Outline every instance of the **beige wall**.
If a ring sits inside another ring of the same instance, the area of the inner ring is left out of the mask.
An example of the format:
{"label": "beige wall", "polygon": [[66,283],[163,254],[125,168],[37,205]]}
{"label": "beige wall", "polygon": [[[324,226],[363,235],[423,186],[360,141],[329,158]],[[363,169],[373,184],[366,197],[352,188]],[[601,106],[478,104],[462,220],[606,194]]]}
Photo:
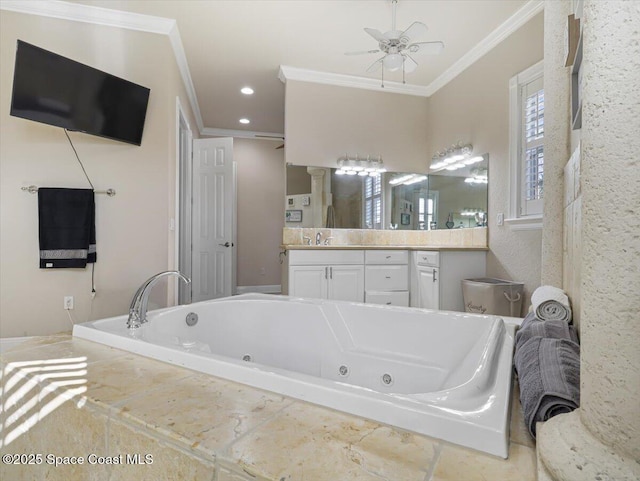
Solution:
{"label": "beige wall", "polygon": [[337,159],[347,153],[351,156],[381,155],[386,167],[392,171],[427,172],[426,156],[427,148],[427,98],[421,97],[288,80],[286,84],[285,103],[285,160],[294,164],[327,167],[337,167]]}
{"label": "beige wall", "polygon": [[487,275],[524,282],[527,296],[540,284],[541,230],[529,231],[514,231],[508,225],[496,226],[496,215],[503,212],[508,218],[509,206],[509,97],[508,84],[510,77],[543,59],[543,14],[541,13],[429,98],[429,158],[436,152],[460,140],[473,143],[475,153],[489,152],[489,246],[490,250],[487,260]]}
{"label": "beige wall", "polygon": [[283,149],[276,149],[280,144],[274,141],[234,138],[234,159],[237,164],[237,223],[238,227],[237,238],[237,286],[280,285],[279,246],[282,242],[282,230],[284,226],[284,198],[285,186]]}
{"label": "beige wall", "polygon": [[[179,76],[168,37],[158,35],[10,12],[2,10],[0,14],[0,124],[0,284],[0,336],[41,335],[70,329],[70,324],[62,305],[64,295],[75,296],[75,309],[71,312],[78,322],[126,313],[133,292],[144,279],[171,266],[174,255],[173,233],[168,230],[170,218],[175,215],[175,113],[176,95],[181,96],[183,108],[190,110]],[[69,133],[96,189],[114,188],[118,194],[114,197],[96,195],[96,221],[98,261],[95,267],[96,298],[91,302],[91,269],[39,270],[37,196],[20,191],[20,187],[28,185],[87,188],[87,183],[62,129],[9,116],[16,42],[18,38],[148,87],[151,91],[143,139],[140,147],[75,132]],[[158,289],[156,300],[162,302],[162,289]],[[188,112],[193,127],[193,116]]]}

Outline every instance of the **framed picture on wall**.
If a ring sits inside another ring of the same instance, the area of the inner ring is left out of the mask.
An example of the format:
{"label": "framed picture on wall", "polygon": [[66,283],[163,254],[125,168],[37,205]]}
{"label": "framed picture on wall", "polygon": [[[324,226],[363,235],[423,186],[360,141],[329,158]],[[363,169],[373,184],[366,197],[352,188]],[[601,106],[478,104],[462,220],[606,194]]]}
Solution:
{"label": "framed picture on wall", "polygon": [[410,214],[405,213],[401,213],[400,217],[401,223],[401,225],[409,225],[410,223]]}
{"label": "framed picture on wall", "polygon": [[286,210],[285,217],[285,221],[288,222],[302,222],[302,210]]}

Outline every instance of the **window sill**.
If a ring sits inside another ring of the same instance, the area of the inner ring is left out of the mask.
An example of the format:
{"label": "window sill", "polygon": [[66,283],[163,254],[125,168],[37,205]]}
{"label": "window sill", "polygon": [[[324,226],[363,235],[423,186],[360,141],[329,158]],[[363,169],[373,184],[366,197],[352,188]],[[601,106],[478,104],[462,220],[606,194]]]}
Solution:
{"label": "window sill", "polygon": [[538,215],[536,216],[531,216],[515,218],[505,219],[505,224],[509,226],[511,230],[517,231],[520,230],[541,230],[543,226],[542,215]]}

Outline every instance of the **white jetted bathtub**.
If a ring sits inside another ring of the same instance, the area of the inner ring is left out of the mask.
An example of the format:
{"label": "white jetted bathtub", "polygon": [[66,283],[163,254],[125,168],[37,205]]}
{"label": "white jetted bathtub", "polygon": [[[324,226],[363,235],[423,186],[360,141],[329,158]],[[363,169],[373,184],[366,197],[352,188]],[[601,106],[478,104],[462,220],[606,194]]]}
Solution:
{"label": "white jetted bathtub", "polygon": [[120,348],[145,356],[339,410],[506,458],[508,454],[509,407],[514,326],[503,322],[501,317],[259,294],[247,294],[233,297],[152,311],[143,327],[130,330],[125,326],[127,315],[75,325],[74,336]]}

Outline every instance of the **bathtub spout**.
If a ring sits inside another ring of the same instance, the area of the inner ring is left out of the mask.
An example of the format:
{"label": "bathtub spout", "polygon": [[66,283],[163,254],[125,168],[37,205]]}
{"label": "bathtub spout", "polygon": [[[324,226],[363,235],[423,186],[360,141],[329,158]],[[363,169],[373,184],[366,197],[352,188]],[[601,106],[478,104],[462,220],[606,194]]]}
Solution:
{"label": "bathtub spout", "polygon": [[139,327],[144,323],[147,322],[146,313],[147,315],[148,302],[149,296],[152,288],[160,278],[168,276],[176,276],[184,281],[187,286],[192,281],[179,272],[177,271],[165,271],[157,274],[146,280],[138,289],[134,295],[131,302],[128,319],[126,324],[129,329],[135,329]]}

